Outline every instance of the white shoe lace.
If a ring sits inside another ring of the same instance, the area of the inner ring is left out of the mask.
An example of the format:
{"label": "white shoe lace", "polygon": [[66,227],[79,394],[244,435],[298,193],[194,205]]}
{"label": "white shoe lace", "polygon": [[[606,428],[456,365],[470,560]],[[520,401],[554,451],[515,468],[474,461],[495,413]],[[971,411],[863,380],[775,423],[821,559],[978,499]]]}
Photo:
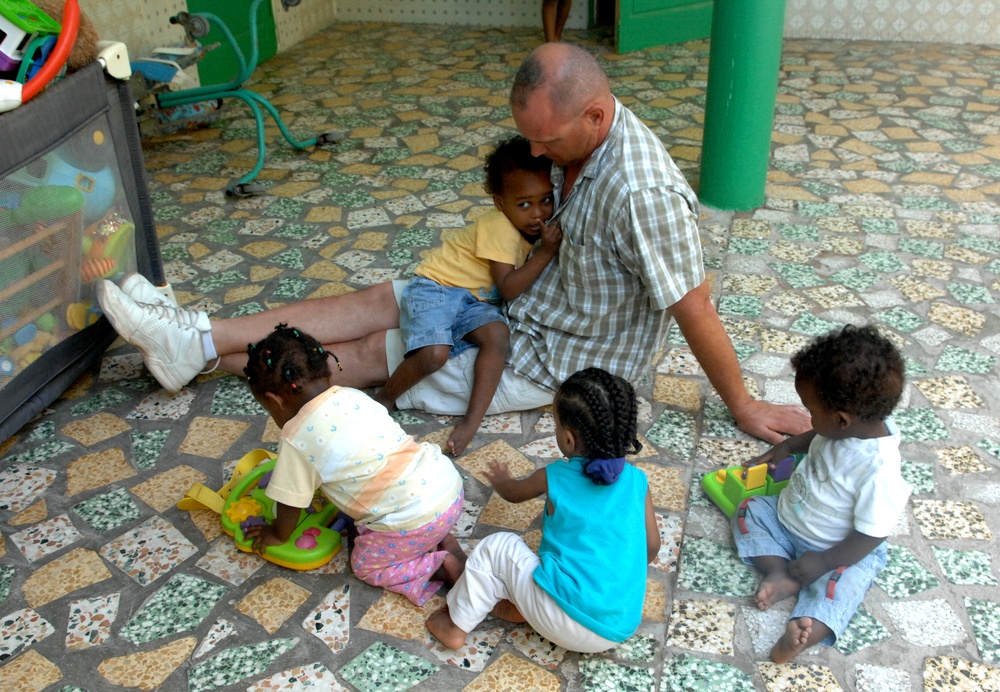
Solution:
{"label": "white shoe lace", "polygon": [[197,329],[197,323],[199,320],[199,311],[165,304],[158,304],[137,302],[136,304],[140,306],[149,314],[156,318],[175,322],[180,328],[193,328]]}
{"label": "white shoe lace", "polygon": [[218,368],[222,358],[218,355],[215,359],[214,363],[211,367],[201,371],[199,374],[203,375],[212,373]]}

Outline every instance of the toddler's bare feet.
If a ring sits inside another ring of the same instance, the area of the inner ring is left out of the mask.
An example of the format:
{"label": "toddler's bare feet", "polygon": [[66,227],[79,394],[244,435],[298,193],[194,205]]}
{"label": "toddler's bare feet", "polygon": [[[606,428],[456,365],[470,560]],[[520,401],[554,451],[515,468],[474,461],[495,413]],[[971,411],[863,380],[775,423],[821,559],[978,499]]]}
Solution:
{"label": "toddler's bare feet", "polygon": [[467,446],[471,442],[480,424],[463,417],[455,426],[446,444],[446,453],[452,457],[458,457],[464,452]]}
{"label": "toddler's bare feet", "polygon": [[438,546],[439,550],[445,550],[455,557],[464,568],[464,566],[467,560],[467,556],[454,535],[449,533],[442,539]]}
{"label": "toddler's bare feet", "polygon": [[519,623],[524,623],[526,620],[511,600],[503,599],[496,604],[490,612],[490,614],[496,617],[510,622]]}
{"label": "toddler's bare feet", "polygon": [[763,611],[768,609],[775,604],[789,597],[797,594],[801,588],[800,584],[783,571],[778,573],[773,572],[764,577],[759,584],[755,597],[755,601],[759,609]]}
{"label": "toddler's bare feet", "polygon": [[455,650],[463,646],[468,633],[458,628],[451,619],[447,604],[430,615],[425,624],[428,630],[439,642],[448,648]]}
{"label": "toddler's bare feet", "polygon": [[772,660],[777,663],[783,663],[791,660],[809,646],[809,638],[812,633],[813,621],[810,617],[802,617],[788,622],[785,633],[774,646],[770,653]]}
{"label": "toddler's bare feet", "polygon": [[467,557],[453,535],[447,534],[437,546],[438,550],[442,550],[448,552],[442,563],[432,576],[432,580],[440,581],[452,587],[464,571]]}
{"label": "toddler's bare feet", "polygon": [[464,571],[464,565],[453,555],[449,553],[445,558],[440,567],[435,573],[434,577],[449,586],[454,586]]}

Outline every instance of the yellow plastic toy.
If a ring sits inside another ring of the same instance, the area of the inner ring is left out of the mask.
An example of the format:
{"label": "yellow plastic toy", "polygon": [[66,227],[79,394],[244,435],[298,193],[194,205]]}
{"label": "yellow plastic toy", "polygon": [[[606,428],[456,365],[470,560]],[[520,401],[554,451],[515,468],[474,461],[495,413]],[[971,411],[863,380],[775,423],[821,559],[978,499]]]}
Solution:
{"label": "yellow plastic toy", "polygon": [[[274,502],[265,495],[264,488],[275,463],[275,455],[263,449],[256,449],[244,456],[237,465],[229,482],[218,493],[201,484],[195,484],[177,506],[181,510],[208,509],[219,513],[224,531],[234,538],[237,547],[244,552],[252,552],[252,542],[244,537],[243,530],[249,523],[274,522]],[[318,493],[311,507],[301,510],[298,524],[287,542],[278,546],[268,546],[261,555],[265,560],[295,570],[310,570],[328,563],[341,549],[341,534],[330,526],[337,514],[337,508]]]}

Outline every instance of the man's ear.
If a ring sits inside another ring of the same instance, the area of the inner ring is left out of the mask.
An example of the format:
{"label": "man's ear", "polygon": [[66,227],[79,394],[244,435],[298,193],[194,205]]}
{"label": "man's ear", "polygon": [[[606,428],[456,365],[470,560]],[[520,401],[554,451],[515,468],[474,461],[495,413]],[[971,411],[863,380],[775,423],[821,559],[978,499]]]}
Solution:
{"label": "man's ear", "polygon": [[598,102],[594,102],[584,110],[584,116],[589,124],[595,128],[600,129],[607,114],[604,107]]}

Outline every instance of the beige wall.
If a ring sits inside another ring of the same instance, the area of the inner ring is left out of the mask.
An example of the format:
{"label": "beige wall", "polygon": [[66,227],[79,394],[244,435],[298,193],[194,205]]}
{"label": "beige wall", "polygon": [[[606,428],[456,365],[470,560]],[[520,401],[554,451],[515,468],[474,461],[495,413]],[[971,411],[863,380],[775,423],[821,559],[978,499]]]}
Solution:
{"label": "beige wall", "polygon": [[[997,0],[787,0],[785,35],[791,38],[825,38],[920,41],[959,43],[1000,44],[1000,13]],[[540,26],[540,0],[307,0],[285,12],[278,0],[271,0],[277,28],[279,52],[336,21],[376,21],[513,26]],[[127,45],[131,57],[142,57],[158,46],[179,44],[183,37],[182,29],[169,23],[169,17],[187,8],[184,0],[80,0],[81,7],[97,28],[102,39],[119,40]],[[568,26],[575,29],[585,27],[589,0],[575,0]],[[248,0],[219,0],[225,2]]]}
{"label": "beige wall", "polygon": [[[996,0],[786,0],[785,36],[791,38],[825,38],[962,43],[1000,44],[1000,2]],[[513,26],[540,26],[540,0],[396,0],[380,2],[373,0],[339,0],[338,21],[375,21]],[[575,0],[567,27],[582,28],[587,25],[588,0]]]}
{"label": "beige wall", "polygon": [[[186,9],[186,0],[79,0],[82,10],[94,24],[102,40],[117,40],[126,44],[131,58],[148,56],[154,47],[182,44],[184,35],[181,27],[169,24],[169,18]],[[280,51],[299,42],[335,21],[337,10],[337,0],[303,0],[299,5],[283,11],[280,0],[271,0],[277,33],[277,46]],[[220,0],[220,2],[244,2],[249,10],[249,0]]]}

